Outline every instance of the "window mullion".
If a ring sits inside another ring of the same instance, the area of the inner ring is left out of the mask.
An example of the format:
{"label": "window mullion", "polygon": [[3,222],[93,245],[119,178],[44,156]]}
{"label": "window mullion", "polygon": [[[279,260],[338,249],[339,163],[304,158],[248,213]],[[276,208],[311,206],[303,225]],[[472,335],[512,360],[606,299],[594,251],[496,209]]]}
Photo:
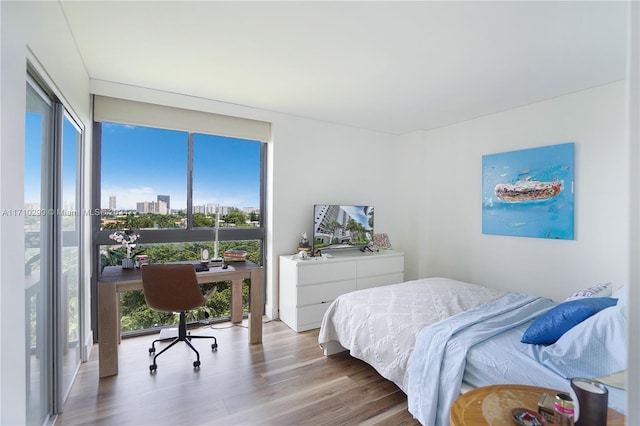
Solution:
{"label": "window mullion", "polygon": [[187,229],[190,230],[193,228],[193,201],[192,197],[193,193],[193,151],[194,153],[193,145],[193,141],[194,137],[193,133],[189,132],[188,135],[188,146],[187,169]]}

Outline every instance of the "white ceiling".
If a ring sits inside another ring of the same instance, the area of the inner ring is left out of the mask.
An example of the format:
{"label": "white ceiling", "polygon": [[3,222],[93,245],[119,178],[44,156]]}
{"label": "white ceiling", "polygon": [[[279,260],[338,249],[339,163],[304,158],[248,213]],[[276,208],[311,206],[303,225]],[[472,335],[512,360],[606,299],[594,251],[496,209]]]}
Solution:
{"label": "white ceiling", "polygon": [[420,129],[431,129],[626,78],[627,2],[398,2],[329,2],[105,1],[64,1],[60,2],[91,78],[189,95],[280,112],[394,134],[402,134]]}

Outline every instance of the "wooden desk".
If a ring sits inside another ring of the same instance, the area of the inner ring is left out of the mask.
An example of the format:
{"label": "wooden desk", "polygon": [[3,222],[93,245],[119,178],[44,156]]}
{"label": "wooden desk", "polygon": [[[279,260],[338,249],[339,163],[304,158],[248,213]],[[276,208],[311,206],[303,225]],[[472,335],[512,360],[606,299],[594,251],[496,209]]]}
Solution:
{"label": "wooden desk", "polygon": [[[99,354],[99,374],[101,378],[118,374],[118,346],[120,339],[119,293],[123,291],[143,290],[140,269],[123,269],[119,266],[105,267],[98,281],[98,332]],[[197,273],[198,282],[202,284],[214,282],[232,281],[232,322],[242,322],[242,279],[250,279],[249,326],[249,344],[262,342],[263,285],[263,268],[251,262],[245,262],[235,262],[229,265],[229,269],[212,268],[208,271]]]}
{"label": "wooden desk", "polygon": [[[537,405],[543,393],[555,396],[559,391],[546,388],[523,385],[510,385],[506,384],[482,387],[474,389],[460,396],[451,407],[450,422],[451,426],[469,426],[492,425],[496,426],[505,425],[514,425],[510,418],[510,413],[513,408],[526,408],[537,412]],[[625,426],[625,416],[609,407],[607,425]]]}

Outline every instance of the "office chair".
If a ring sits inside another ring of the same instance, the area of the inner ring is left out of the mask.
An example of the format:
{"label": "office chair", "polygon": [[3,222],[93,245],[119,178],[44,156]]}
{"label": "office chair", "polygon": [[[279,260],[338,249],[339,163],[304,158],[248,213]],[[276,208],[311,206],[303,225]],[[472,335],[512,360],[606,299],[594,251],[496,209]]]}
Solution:
{"label": "office chair", "polygon": [[[213,351],[217,350],[217,339],[213,336],[196,336],[187,333],[186,316],[186,311],[192,310],[205,305],[206,299],[202,294],[196,276],[195,267],[191,264],[150,264],[141,266],[144,297],[148,306],[157,311],[166,312],[180,312],[178,335],[172,342],[153,357],[153,362],[149,367],[151,373],[155,372],[157,368],[156,360],[159,356],[177,343],[183,341],[196,353],[197,359],[193,363],[193,368],[200,368],[200,358],[199,353],[190,342],[191,339],[200,339],[205,338],[215,340],[211,347]],[[149,349],[149,354],[155,354],[155,343],[166,339],[155,339]]]}

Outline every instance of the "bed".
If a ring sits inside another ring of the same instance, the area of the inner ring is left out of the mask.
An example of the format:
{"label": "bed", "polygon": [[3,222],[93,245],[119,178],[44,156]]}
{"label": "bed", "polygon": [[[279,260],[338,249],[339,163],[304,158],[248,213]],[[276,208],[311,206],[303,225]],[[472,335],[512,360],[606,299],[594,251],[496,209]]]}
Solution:
{"label": "bed", "polygon": [[[384,377],[396,383],[408,396],[409,411],[424,425],[449,424],[449,408],[462,389],[500,383],[520,383],[569,390],[568,377],[601,377],[626,369],[625,310],[611,295],[610,284],[590,288],[575,294],[560,304],[546,298],[501,291],[478,285],[445,278],[429,278],[357,291],[340,296],[330,305],[323,319],[318,340],[326,355],[347,349],[351,355],[368,363]],[[599,306],[587,318],[572,324],[557,337],[547,335],[556,333],[559,325],[548,321],[569,316],[566,307],[575,310],[575,306]],[[625,391],[609,386],[609,406],[625,413]],[[555,338],[555,343],[521,343],[526,333],[533,340]]]}

